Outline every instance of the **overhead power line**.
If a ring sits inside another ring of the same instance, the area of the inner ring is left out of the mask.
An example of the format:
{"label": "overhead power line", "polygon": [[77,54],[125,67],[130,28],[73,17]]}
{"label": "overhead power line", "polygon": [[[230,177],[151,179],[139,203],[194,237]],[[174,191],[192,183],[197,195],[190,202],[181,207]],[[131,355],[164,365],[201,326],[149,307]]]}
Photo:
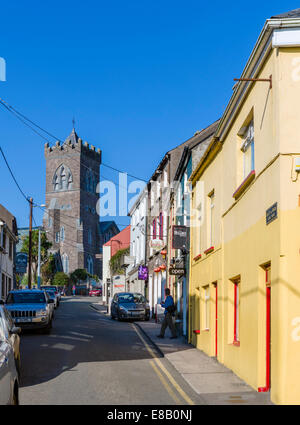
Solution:
{"label": "overhead power line", "polygon": [[[13,115],[36,134],[42,138],[50,144],[51,144],[50,140],[44,136],[33,127],[35,127],[54,139],[54,140],[59,141],[62,145],[66,146],[65,141],[63,141],[42,127],[26,116],[20,112],[15,108],[7,102],[4,99],[0,98],[0,104]],[[111,169],[117,172],[124,173],[133,178],[139,180],[143,181],[147,183],[147,180],[133,175],[123,171],[104,163],[102,163],[103,166]],[[81,164],[84,165],[86,164]]]}
{"label": "overhead power line", "polygon": [[28,196],[27,196],[21,188],[10,166],[3,151],[1,147],[0,146],[0,151],[2,156],[9,171],[18,189],[27,202],[29,202]]}

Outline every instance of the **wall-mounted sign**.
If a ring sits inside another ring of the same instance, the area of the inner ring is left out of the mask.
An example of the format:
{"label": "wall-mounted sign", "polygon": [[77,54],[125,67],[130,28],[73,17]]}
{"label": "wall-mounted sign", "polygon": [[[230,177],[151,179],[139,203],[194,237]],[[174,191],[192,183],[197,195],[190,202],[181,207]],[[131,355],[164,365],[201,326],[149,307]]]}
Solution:
{"label": "wall-mounted sign", "polygon": [[21,274],[25,274],[27,270],[27,263],[28,257],[26,253],[25,253],[20,252],[16,254],[16,273]]}
{"label": "wall-mounted sign", "polygon": [[138,279],[140,280],[144,280],[144,281],[148,279],[148,267],[146,266],[140,266],[138,270]]}
{"label": "wall-mounted sign", "polygon": [[188,235],[188,228],[185,226],[173,226],[172,231],[172,248],[175,249],[182,249],[185,247],[187,247]]}
{"label": "wall-mounted sign", "polygon": [[149,246],[153,249],[158,251],[162,249],[164,246],[165,245],[163,240],[159,239],[153,239],[155,240],[150,240]]}
{"label": "wall-mounted sign", "polygon": [[169,271],[170,276],[183,276],[187,273],[186,272],[185,268],[170,268]]}
{"label": "wall-mounted sign", "polygon": [[278,217],[278,204],[276,203],[266,211],[266,224],[268,225],[272,222],[276,220]]}

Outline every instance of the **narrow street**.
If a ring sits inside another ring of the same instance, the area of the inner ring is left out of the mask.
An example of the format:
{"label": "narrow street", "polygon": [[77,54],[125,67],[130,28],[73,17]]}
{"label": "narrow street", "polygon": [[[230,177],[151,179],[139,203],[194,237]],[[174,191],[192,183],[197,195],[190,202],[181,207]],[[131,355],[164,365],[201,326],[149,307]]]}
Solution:
{"label": "narrow street", "polygon": [[91,307],[91,299],[84,297],[69,298],[65,297],[56,311],[51,335],[29,332],[23,334],[21,340],[21,356],[22,360],[21,373],[20,404],[45,404],[49,405],[66,404],[82,404],[113,405],[117,404],[150,405],[201,404],[201,400],[181,377],[165,358],[161,358],[154,348],[132,323],[113,321],[100,314]]}

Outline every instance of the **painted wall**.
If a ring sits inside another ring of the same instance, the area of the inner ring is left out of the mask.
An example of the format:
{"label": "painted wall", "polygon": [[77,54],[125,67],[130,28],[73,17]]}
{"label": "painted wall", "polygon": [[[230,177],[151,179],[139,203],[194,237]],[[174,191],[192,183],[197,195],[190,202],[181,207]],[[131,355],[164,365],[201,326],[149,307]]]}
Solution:
{"label": "painted wall", "polygon": [[[218,282],[218,359],[255,389],[266,386],[266,287],[264,266],[271,262],[271,400],[279,404],[300,404],[300,294],[298,277],[300,272],[300,179],[293,170],[296,156],[300,156],[300,79],[295,69],[300,53],[300,48],[281,48],[272,51],[260,74],[260,78],[268,78],[272,73],[274,85],[271,91],[268,83],[255,83],[242,105],[230,130],[222,142],[222,150],[199,178],[203,185],[194,186],[193,203],[195,208],[203,190],[205,216],[202,225],[191,229],[191,246],[190,303],[191,307],[190,336],[191,342],[211,356],[215,356],[215,295],[213,283]],[[241,142],[239,131],[249,120],[253,116],[255,135],[255,179],[236,202],[232,195],[243,180]],[[240,346],[233,344],[234,317],[233,312],[233,279],[240,276]],[[209,238],[208,195],[213,189],[215,194],[214,229],[214,251],[208,255],[204,254]],[[205,307],[204,290],[209,284],[210,290],[209,311],[211,327],[208,331],[203,324]],[[266,225],[266,210],[278,202],[278,218],[270,224]],[[193,330],[200,330],[200,335],[194,335]],[[203,258],[192,261],[201,253]]]}

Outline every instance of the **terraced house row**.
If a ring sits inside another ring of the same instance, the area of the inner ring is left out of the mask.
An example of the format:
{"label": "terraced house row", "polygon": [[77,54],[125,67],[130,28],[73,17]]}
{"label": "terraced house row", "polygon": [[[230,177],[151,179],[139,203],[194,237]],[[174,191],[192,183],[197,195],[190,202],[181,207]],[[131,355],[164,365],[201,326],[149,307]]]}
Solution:
{"label": "terraced house row", "polygon": [[[145,285],[145,292],[155,317],[160,315],[160,303],[166,286],[170,287],[177,304],[177,317],[181,332],[189,342],[231,369],[258,392],[271,392],[271,401],[280,404],[300,403],[300,128],[300,9],[273,17],[266,21],[242,74],[234,86],[232,96],[222,117],[181,145],[166,154],[147,185],[147,234],[144,261],[148,268],[148,279]],[[189,229],[186,251],[174,248],[173,229],[176,224]],[[173,275],[172,270],[181,266],[186,275]],[[166,190],[174,180],[172,191]]]}

